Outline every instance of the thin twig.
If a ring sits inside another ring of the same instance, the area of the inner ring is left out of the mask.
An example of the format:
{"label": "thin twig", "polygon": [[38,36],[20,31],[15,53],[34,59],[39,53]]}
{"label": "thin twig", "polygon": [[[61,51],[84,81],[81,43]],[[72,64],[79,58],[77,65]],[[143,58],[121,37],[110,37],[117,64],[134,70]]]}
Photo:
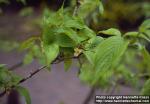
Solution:
{"label": "thin twig", "polygon": [[[28,80],[28,79],[32,78],[36,74],[41,71],[42,69],[46,68],[47,66],[43,66],[41,68],[39,68],[38,69],[32,72],[28,76],[22,79],[18,82],[18,85]],[[64,60],[69,58],[70,59],[70,58],[78,58],[79,56],[78,57],[74,57],[74,56],[73,57],[63,58],[61,60],[60,58],[57,58],[51,64],[57,64],[65,60]],[[7,90],[3,91],[2,93],[0,93],[0,97],[3,97],[7,93]],[[11,89],[13,89],[15,86],[11,86]],[[20,64],[18,64],[18,67]],[[16,67],[17,65],[14,65]],[[58,60],[58,61],[57,60]],[[57,62],[56,61],[57,61]],[[14,67],[13,67],[14,68]]]}
{"label": "thin twig", "polygon": [[93,97],[95,93],[96,89],[95,87],[92,87],[90,90],[89,94],[87,95],[83,103],[84,104],[89,104],[89,103]]}
{"label": "thin twig", "polygon": [[33,72],[29,73],[31,74],[29,75],[21,80],[20,80],[18,84],[20,84],[24,82],[32,77],[43,69],[47,67],[48,66],[44,66],[40,68],[39,68]]}
{"label": "thin twig", "polygon": [[23,64],[22,60],[21,62],[18,63],[14,65],[7,69],[10,70],[14,70],[22,66]]}
{"label": "thin twig", "polygon": [[76,5],[73,12],[73,16],[77,16],[79,7],[80,7],[80,0],[76,0]]}

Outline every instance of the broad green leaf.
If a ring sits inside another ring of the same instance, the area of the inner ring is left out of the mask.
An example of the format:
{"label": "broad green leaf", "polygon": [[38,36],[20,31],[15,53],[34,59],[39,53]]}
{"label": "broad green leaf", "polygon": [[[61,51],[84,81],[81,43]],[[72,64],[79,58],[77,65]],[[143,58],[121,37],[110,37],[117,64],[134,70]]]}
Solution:
{"label": "broad green leaf", "polygon": [[[94,59],[93,65],[89,63],[82,67],[81,70],[81,72],[80,79],[90,83],[91,85],[95,85],[96,83],[103,84],[99,81],[101,81],[101,79],[105,81],[106,83],[112,74],[112,70],[118,63],[121,58],[121,57],[124,53],[128,45],[128,41],[127,43],[122,37],[118,36],[113,36],[107,39],[102,41],[97,47],[95,51],[95,52],[94,56],[91,56],[95,58]],[[88,76],[89,78],[86,77],[86,80],[85,80],[84,75],[88,74],[93,73],[91,74],[92,76]],[[85,66],[88,65],[88,67]],[[91,78],[89,77],[93,77]],[[92,60],[93,62],[93,59]],[[90,80],[92,81],[89,81]]]}
{"label": "broad green leaf", "polygon": [[94,68],[96,71],[95,78],[93,83],[96,83],[100,76],[102,75],[101,72],[102,70],[102,72],[105,71],[111,70],[111,68],[115,67],[118,63],[121,57],[124,53],[128,45],[128,42],[125,42],[123,38],[119,36],[114,36],[112,37],[111,37],[103,41],[102,42],[98,47],[95,55],[95,60],[94,64],[95,62]]}
{"label": "broad green leaf", "polygon": [[26,104],[31,104],[31,100],[30,95],[27,89],[23,87],[19,86],[15,87],[15,89],[25,98]]}
{"label": "broad green leaf", "polygon": [[150,95],[150,79],[148,79],[145,83],[143,89],[142,87],[141,94],[144,95]]}
{"label": "broad green leaf", "polygon": [[94,56],[95,52],[93,51],[84,51],[83,53],[87,59],[90,63],[90,64],[94,65]]}
{"label": "broad green leaf", "polygon": [[114,28],[112,28],[105,30],[97,32],[100,33],[107,35],[117,36],[121,36],[121,34],[119,30]]}
{"label": "broad green leaf", "polygon": [[83,53],[91,64],[95,63],[94,62],[94,57],[96,49],[96,48],[103,40],[103,38],[101,37],[95,37],[91,38],[89,41],[88,39],[88,43],[85,45],[85,49],[86,49]]}
{"label": "broad green leaf", "polygon": [[58,45],[54,43],[55,44],[43,44],[43,50],[46,57],[46,63],[49,67],[51,63],[58,55],[59,53],[59,46]]}
{"label": "broad green leaf", "polygon": [[102,2],[100,0],[99,5],[99,11],[101,15],[103,14],[104,10],[104,8]]}

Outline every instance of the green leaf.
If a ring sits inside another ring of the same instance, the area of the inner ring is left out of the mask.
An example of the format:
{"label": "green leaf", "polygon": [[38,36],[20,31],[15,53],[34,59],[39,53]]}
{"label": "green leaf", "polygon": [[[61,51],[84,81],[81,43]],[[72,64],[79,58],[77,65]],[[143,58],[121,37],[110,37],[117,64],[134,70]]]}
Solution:
{"label": "green leaf", "polygon": [[129,37],[134,38],[141,38],[147,40],[149,43],[150,41],[150,39],[142,33],[133,31],[134,32],[128,32],[124,34],[124,37],[131,38]]}
{"label": "green leaf", "polygon": [[109,29],[97,32],[100,34],[101,33],[107,35],[117,36],[121,36],[121,33],[118,29],[112,28]]}
{"label": "green leaf", "polygon": [[26,0],[16,0],[19,2],[23,3],[25,5],[26,4]]}
{"label": "green leaf", "polygon": [[83,37],[84,37],[84,39],[88,38],[86,37],[91,38],[96,36],[96,33],[88,27],[85,27],[78,32],[78,36]]}
{"label": "green leaf", "polygon": [[56,38],[55,33],[56,28],[54,27],[49,27],[48,24],[44,26],[42,27],[44,27],[43,30],[42,39],[45,44],[50,44],[54,43]]}
{"label": "green leaf", "polygon": [[139,28],[139,31],[144,34],[144,35],[150,39],[150,19],[148,19],[144,21]]}
{"label": "green leaf", "polygon": [[38,37],[32,37],[26,40],[21,44],[19,49],[22,50],[27,49],[33,46],[33,45],[36,39],[37,41]]}
{"label": "green leaf", "polygon": [[59,52],[59,46],[57,44],[53,43],[54,44],[43,44],[43,50],[46,57],[46,62],[47,66],[50,66],[51,62],[58,56]]}
{"label": "green leaf", "polygon": [[71,16],[66,16],[68,15],[65,16],[64,25],[66,27],[78,29],[83,29],[84,27],[84,22],[81,18],[77,17],[72,17],[71,19]]}
{"label": "green leaf", "polygon": [[94,57],[96,49],[96,48],[103,40],[103,38],[101,37],[94,37],[89,40],[88,41],[88,42],[85,46],[86,51],[83,51],[83,53],[91,64],[94,64]]}
{"label": "green leaf", "polygon": [[150,19],[148,19],[144,21],[139,28],[140,31],[143,32],[147,29],[150,29]]}
{"label": "green leaf", "polygon": [[127,84],[130,82],[132,86],[133,84],[134,86],[138,84],[137,83],[138,81],[136,75],[135,77],[135,73],[131,72],[133,71],[128,68],[126,68],[128,67],[122,64],[121,65],[120,64],[118,68],[116,68],[114,75],[118,76],[117,75],[120,77],[121,75],[124,81],[125,80]]}
{"label": "green leaf", "polygon": [[13,41],[7,40],[9,41],[4,40],[0,40],[0,50],[8,52],[18,48],[19,47],[19,43]]}
{"label": "green leaf", "polygon": [[[113,36],[107,39],[102,41],[96,48],[94,56],[91,56],[95,58],[93,60],[92,58],[93,64],[93,65],[89,63],[85,64],[81,69],[81,74],[80,76],[81,80],[85,81],[91,84],[91,85],[95,85],[96,83],[103,84],[101,81],[102,78],[106,83],[112,74],[112,69],[117,65],[121,58],[121,57],[124,53],[128,45],[128,42],[124,41],[124,39],[122,37],[118,36]],[[88,77],[86,77],[85,79],[86,73]],[[88,65],[88,67],[85,66]]]}
{"label": "green leaf", "polygon": [[31,104],[31,100],[30,95],[27,89],[23,87],[19,86],[15,87],[15,89],[25,98],[26,102],[26,104]]}
{"label": "green leaf", "polygon": [[1,3],[9,4],[11,2],[8,0],[0,0],[0,4]]}
{"label": "green leaf", "polygon": [[124,34],[124,36],[131,37],[137,37],[139,33],[140,32],[133,31],[132,32],[128,32]]}
{"label": "green leaf", "polygon": [[148,79],[145,83],[143,89],[142,87],[141,94],[144,95],[150,95],[150,79]]}
{"label": "green leaf", "polygon": [[144,48],[142,50],[143,55],[147,62],[150,62],[150,55],[148,51]]}
{"label": "green leaf", "polygon": [[76,44],[71,38],[64,34],[57,34],[56,37],[56,42],[59,46],[64,47],[74,47]]}
{"label": "green leaf", "polygon": [[95,79],[94,83],[96,83],[96,82],[99,78],[100,75],[101,77],[101,71],[107,71],[116,66],[121,58],[121,57],[124,53],[128,45],[128,42],[125,42],[122,37],[118,36],[114,36],[112,37],[111,37],[103,41],[102,42],[98,47],[95,55],[95,60],[94,64],[95,62],[94,69],[96,70]]}
{"label": "green leaf", "polygon": [[30,64],[33,60],[33,55],[30,53],[29,53],[25,55],[23,62],[24,65],[26,65]]}
{"label": "green leaf", "polygon": [[[150,59],[150,55],[148,51],[147,51],[144,47],[141,51],[144,59],[143,60],[145,64],[149,67],[148,70],[150,67],[150,63],[149,65]],[[150,73],[150,70],[149,71]]]}
{"label": "green leaf", "polygon": [[104,8],[102,2],[100,0],[99,5],[99,11],[101,15],[103,14],[104,10]]}
{"label": "green leaf", "polygon": [[70,38],[75,42],[76,42],[77,45],[80,41],[79,42],[79,37],[76,33],[76,32],[72,30],[74,29],[69,28],[61,28],[57,30],[56,33],[59,34],[64,34],[68,36]]}
{"label": "green leaf", "polygon": [[70,58],[64,60],[64,65],[65,71],[68,71],[71,66],[72,62],[72,59],[68,59]]}
{"label": "green leaf", "polygon": [[81,4],[78,12],[78,15],[83,18],[87,17],[87,16],[95,10],[96,10],[97,6],[98,8],[100,4],[99,5],[100,1],[101,0],[81,0]]}
{"label": "green leaf", "polygon": [[0,64],[0,68],[4,68],[5,66],[5,64]]}
{"label": "green leaf", "polygon": [[32,7],[26,7],[22,9],[21,10],[19,13],[19,15],[24,17],[29,16],[31,16],[33,13],[34,12]]}

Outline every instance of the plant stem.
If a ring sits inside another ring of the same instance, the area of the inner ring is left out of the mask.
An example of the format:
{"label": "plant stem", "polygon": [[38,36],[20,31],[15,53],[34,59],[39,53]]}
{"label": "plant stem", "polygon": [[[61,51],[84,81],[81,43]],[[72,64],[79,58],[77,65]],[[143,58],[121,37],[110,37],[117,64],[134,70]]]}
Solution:
{"label": "plant stem", "polygon": [[79,7],[80,7],[80,0],[76,0],[76,5],[73,12],[73,16],[77,16]]}
{"label": "plant stem", "polygon": [[[43,67],[39,68],[36,70],[32,72],[26,77],[20,80],[17,85],[18,85],[26,81],[31,78],[43,69],[44,69],[48,66],[41,66]],[[57,58],[50,64],[57,64],[65,60],[66,58],[63,58],[59,59],[61,58]],[[14,69],[19,67],[22,66],[23,63],[21,62],[15,65],[8,69]],[[7,92],[7,90],[4,91],[0,93],[0,97],[3,97]],[[69,60],[70,59],[75,58],[73,59],[78,58],[79,58],[79,56],[77,57],[72,56],[74,57],[69,57]],[[16,86],[12,86],[10,88],[12,89]],[[67,58],[67,59],[68,59],[68,58]]]}
{"label": "plant stem", "polygon": [[21,80],[20,80],[18,84],[20,84],[31,78],[36,74],[42,70],[43,69],[47,67],[48,66],[44,66],[40,68],[39,68],[33,72],[29,73],[31,74],[29,75]]}
{"label": "plant stem", "polygon": [[14,70],[22,66],[23,64],[22,60],[21,62],[18,63],[14,65],[7,69],[10,70]]}

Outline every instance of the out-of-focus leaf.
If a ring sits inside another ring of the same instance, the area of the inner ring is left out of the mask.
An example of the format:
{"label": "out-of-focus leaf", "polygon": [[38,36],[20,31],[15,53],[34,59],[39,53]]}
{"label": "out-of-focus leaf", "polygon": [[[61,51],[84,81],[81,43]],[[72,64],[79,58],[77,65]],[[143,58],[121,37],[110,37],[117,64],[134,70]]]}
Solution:
{"label": "out-of-focus leaf", "polygon": [[2,64],[0,68],[0,88],[9,88],[9,87],[17,85],[17,84],[21,79],[21,77],[8,70],[5,66],[5,65]]}
{"label": "out-of-focus leaf", "polygon": [[101,15],[103,14],[104,10],[104,8],[102,2],[99,2],[99,11]]}
{"label": "out-of-focus leaf", "polygon": [[69,71],[67,70],[71,67],[72,61],[72,59],[71,59],[67,58],[69,59],[64,59],[64,65],[65,71]]}
{"label": "out-of-focus leaf", "polygon": [[6,40],[2,41],[4,40],[0,40],[0,50],[8,52],[18,48],[19,47],[19,43],[12,41],[7,41],[9,40],[5,41]]}
{"label": "out-of-focus leaf", "polygon": [[55,44],[43,44],[43,50],[46,57],[46,62],[47,66],[50,66],[51,62],[58,56],[59,52],[59,46],[58,45],[54,43]]}
{"label": "out-of-focus leaf", "polygon": [[116,71],[115,75],[117,75],[118,74],[120,78],[120,75],[122,79],[123,77],[123,81],[124,79],[127,84],[130,82],[132,86],[133,84],[134,86],[137,85],[137,80],[138,82],[136,75],[135,77],[135,73],[133,72],[124,65],[120,65],[117,69],[116,67],[115,73]]}
{"label": "out-of-focus leaf", "polygon": [[[148,65],[149,69],[150,67],[150,63],[149,65],[150,59],[150,55],[146,49],[144,48],[140,51],[142,51],[143,59],[145,64]],[[150,70],[149,71],[150,73]]]}
{"label": "out-of-focus leaf", "polygon": [[1,3],[9,4],[9,0],[0,0],[0,4]]}
{"label": "out-of-focus leaf", "polygon": [[29,16],[33,14],[33,8],[31,7],[25,7],[27,8],[23,8],[20,12],[19,15],[21,16],[25,16],[23,17],[28,16]]}
{"label": "out-of-focus leaf", "polygon": [[150,41],[150,39],[142,33],[133,31],[134,32],[128,32],[124,34],[124,37],[131,38],[141,38],[147,40],[149,43]]}
{"label": "out-of-focus leaf", "polygon": [[81,18],[77,17],[72,17],[71,19],[71,15],[69,18],[69,16],[65,16],[64,19],[65,19],[64,22],[64,26],[67,27],[79,29],[83,29],[85,25],[84,26],[84,22]]}
{"label": "out-of-focus leaf", "polygon": [[22,43],[20,46],[20,50],[28,49],[28,48],[32,47],[36,39],[37,41],[38,37],[32,37]]}
{"label": "out-of-focus leaf", "polygon": [[150,29],[150,19],[148,19],[144,21],[139,28],[140,31],[143,32],[147,29]]}
{"label": "out-of-focus leaf", "polygon": [[33,60],[33,55],[31,53],[27,53],[29,54],[26,54],[23,61],[24,65],[26,65],[30,64]]}
{"label": "out-of-focus leaf", "polygon": [[25,5],[26,4],[26,0],[16,0],[19,2],[23,3]]}
{"label": "out-of-focus leaf", "polygon": [[100,34],[101,33],[107,35],[117,36],[121,36],[121,34],[119,30],[114,28],[112,28],[105,30],[97,32]]}
{"label": "out-of-focus leaf", "polygon": [[81,2],[80,9],[79,7],[78,15],[83,18],[87,17],[89,14],[95,10],[96,10],[97,7],[99,7],[101,1],[99,0],[83,0],[85,1]]}
{"label": "out-of-focus leaf", "polygon": [[148,19],[144,21],[139,28],[139,30],[142,34],[143,32],[145,36],[146,35],[150,40],[150,19]]}
{"label": "out-of-focus leaf", "polygon": [[150,79],[148,79],[145,83],[143,89],[142,87],[141,94],[144,95],[150,95]]}
{"label": "out-of-focus leaf", "polygon": [[6,64],[0,64],[0,68],[3,68],[5,65]]}
{"label": "out-of-focus leaf", "polygon": [[30,95],[27,89],[23,87],[19,86],[15,87],[15,88],[20,94],[21,95],[25,98],[26,104],[31,104],[31,100]]}

